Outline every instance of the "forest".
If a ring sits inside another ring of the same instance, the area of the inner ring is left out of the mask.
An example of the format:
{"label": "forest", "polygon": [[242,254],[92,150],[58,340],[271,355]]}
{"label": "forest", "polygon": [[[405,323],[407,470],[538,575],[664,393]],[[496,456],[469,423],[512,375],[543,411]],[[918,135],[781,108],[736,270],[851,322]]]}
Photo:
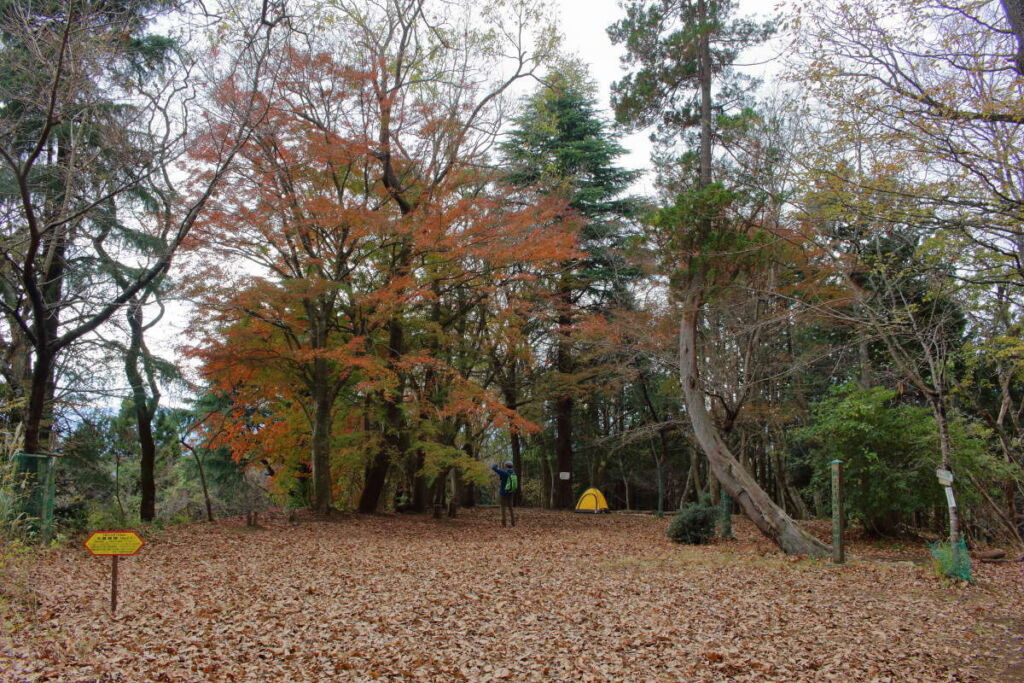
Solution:
{"label": "forest", "polygon": [[[17,483],[53,471],[57,537],[99,528],[218,518],[270,510],[458,515],[460,510],[497,502],[490,465],[510,460],[520,479],[516,505],[571,510],[584,488],[599,487],[614,510],[674,511],[689,503],[731,504],[784,552],[826,557],[829,549],[796,522],[829,516],[829,462],[844,461],[848,519],[865,533],[1020,546],[1024,529],[1024,349],[1020,300],[1024,277],[1024,20],[1020,0],[936,0],[788,3],[776,15],[745,15],[729,0],[630,0],[606,32],[624,71],[611,87],[609,111],[587,62],[563,49],[557,15],[547,3],[408,0],[264,0],[230,8],[161,0],[4,0],[0,5],[0,415],[5,455],[0,480],[0,519],[5,537],[37,535],[42,500]],[[647,133],[652,151],[648,168],[627,168],[624,135]],[[955,506],[936,480],[936,468],[954,473]],[[766,53],[774,67],[759,79],[744,67]]]}
{"label": "forest", "polygon": [[[0,681],[556,681],[1021,681],[1024,677],[1024,8],[1023,0],[785,0],[628,0],[587,4],[566,0],[253,0],[236,4],[182,0],[0,0]],[[615,4],[614,16],[579,45],[580,28]],[[612,514],[573,514],[582,501]]]}

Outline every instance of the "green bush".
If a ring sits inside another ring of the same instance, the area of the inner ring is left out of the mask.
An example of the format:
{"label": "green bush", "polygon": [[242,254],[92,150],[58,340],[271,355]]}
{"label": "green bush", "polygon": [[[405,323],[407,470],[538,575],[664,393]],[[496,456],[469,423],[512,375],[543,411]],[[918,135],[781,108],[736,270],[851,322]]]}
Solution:
{"label": "green bush", "polygon": [[852,383],[833,388],[827,396],[812,406],[812,424],[796,432],[797,440],[810,450],[816,484],[827,497],[829,489],[829,462],[836,458],[843,461],[847,510],[851,519],[860,521],[868,531],[884,534],[894,533],[900,520],[908,518],[913,512],[941,506],[943,502],[941,487],[936,484],[934,470],[938,464],[935,422],[927,408],[899,402],[897,391],[880,387],[862,388]]}
{"label": "green bush", "polygon": [[86,504],[84,514],[82,529],[89,532],[99,530],[121,529],[130,528],[139,525],[139,519],[137,514],[138,504],[137,500],[127,501],[134,505],[123,512],[121,507],[114,502],[91,502]]}
{"label": "green bush", "polygon": [[709,499],[703,497],[700,501],[687,504],[680,509],[671,522],[666,533],[670,539],[677,543],[686,544],[704,544],[710,538],[714,536],[716,520],[718,516],[718,509],[710,503]]}

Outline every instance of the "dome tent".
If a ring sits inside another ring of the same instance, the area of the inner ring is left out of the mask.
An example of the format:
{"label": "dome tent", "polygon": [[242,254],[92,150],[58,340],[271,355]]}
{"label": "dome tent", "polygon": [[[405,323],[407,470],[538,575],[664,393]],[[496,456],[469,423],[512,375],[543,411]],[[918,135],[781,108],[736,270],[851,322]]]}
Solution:
{"label": "dome tent", "polygon": [[576,512],[587,513],[610,513],[605,497],[597,488],[589,488],[580,496],[575,509]]}

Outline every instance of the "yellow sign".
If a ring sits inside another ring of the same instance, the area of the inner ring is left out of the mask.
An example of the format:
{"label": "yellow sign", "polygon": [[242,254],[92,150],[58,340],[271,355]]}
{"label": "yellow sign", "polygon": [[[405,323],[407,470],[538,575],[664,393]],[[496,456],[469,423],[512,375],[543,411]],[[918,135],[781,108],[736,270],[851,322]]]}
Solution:
{"label": "yellow sign", "polygon": [[135,555],[145,543],[135,531],[96,531],[91,534],[84,544],[87,549],[94,555],[107,555],[118,556]]}

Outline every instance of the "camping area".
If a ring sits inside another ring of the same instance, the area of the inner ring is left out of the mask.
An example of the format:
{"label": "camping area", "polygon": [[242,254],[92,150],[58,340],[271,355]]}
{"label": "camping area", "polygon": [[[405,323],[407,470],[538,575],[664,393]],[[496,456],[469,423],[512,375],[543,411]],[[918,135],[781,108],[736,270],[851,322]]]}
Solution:
{"label": "camping area", "polygon": [[1024,0],[0,0],[0,683],[436,681],[1024,681]]}
{"label": "camping area", "polygon": [[4,681],[277,681],[456,680],[861,681],[1019,681],[1023,670],[1022,564],[981,564],[974,587],[938,579],[918,552],[893,544],[854,543],[847,565],[784,556],[737,517],[736,539],[703,546],[679,546],[664,537],[666,522],[649,515],[590,515],[524,510],[516,527],[503,528],[493,507],[439,521],[413,516],[365,517],[346,515],[327,521],[269,515],[255,528],[238,519],[173,528],[154,535],[136,557],[122,559],[121,596],[116,617],[109,613],[109,562],[74,547],[50,552],[24,578],[22,597],[32,601],[6,613],[0,649]]}

